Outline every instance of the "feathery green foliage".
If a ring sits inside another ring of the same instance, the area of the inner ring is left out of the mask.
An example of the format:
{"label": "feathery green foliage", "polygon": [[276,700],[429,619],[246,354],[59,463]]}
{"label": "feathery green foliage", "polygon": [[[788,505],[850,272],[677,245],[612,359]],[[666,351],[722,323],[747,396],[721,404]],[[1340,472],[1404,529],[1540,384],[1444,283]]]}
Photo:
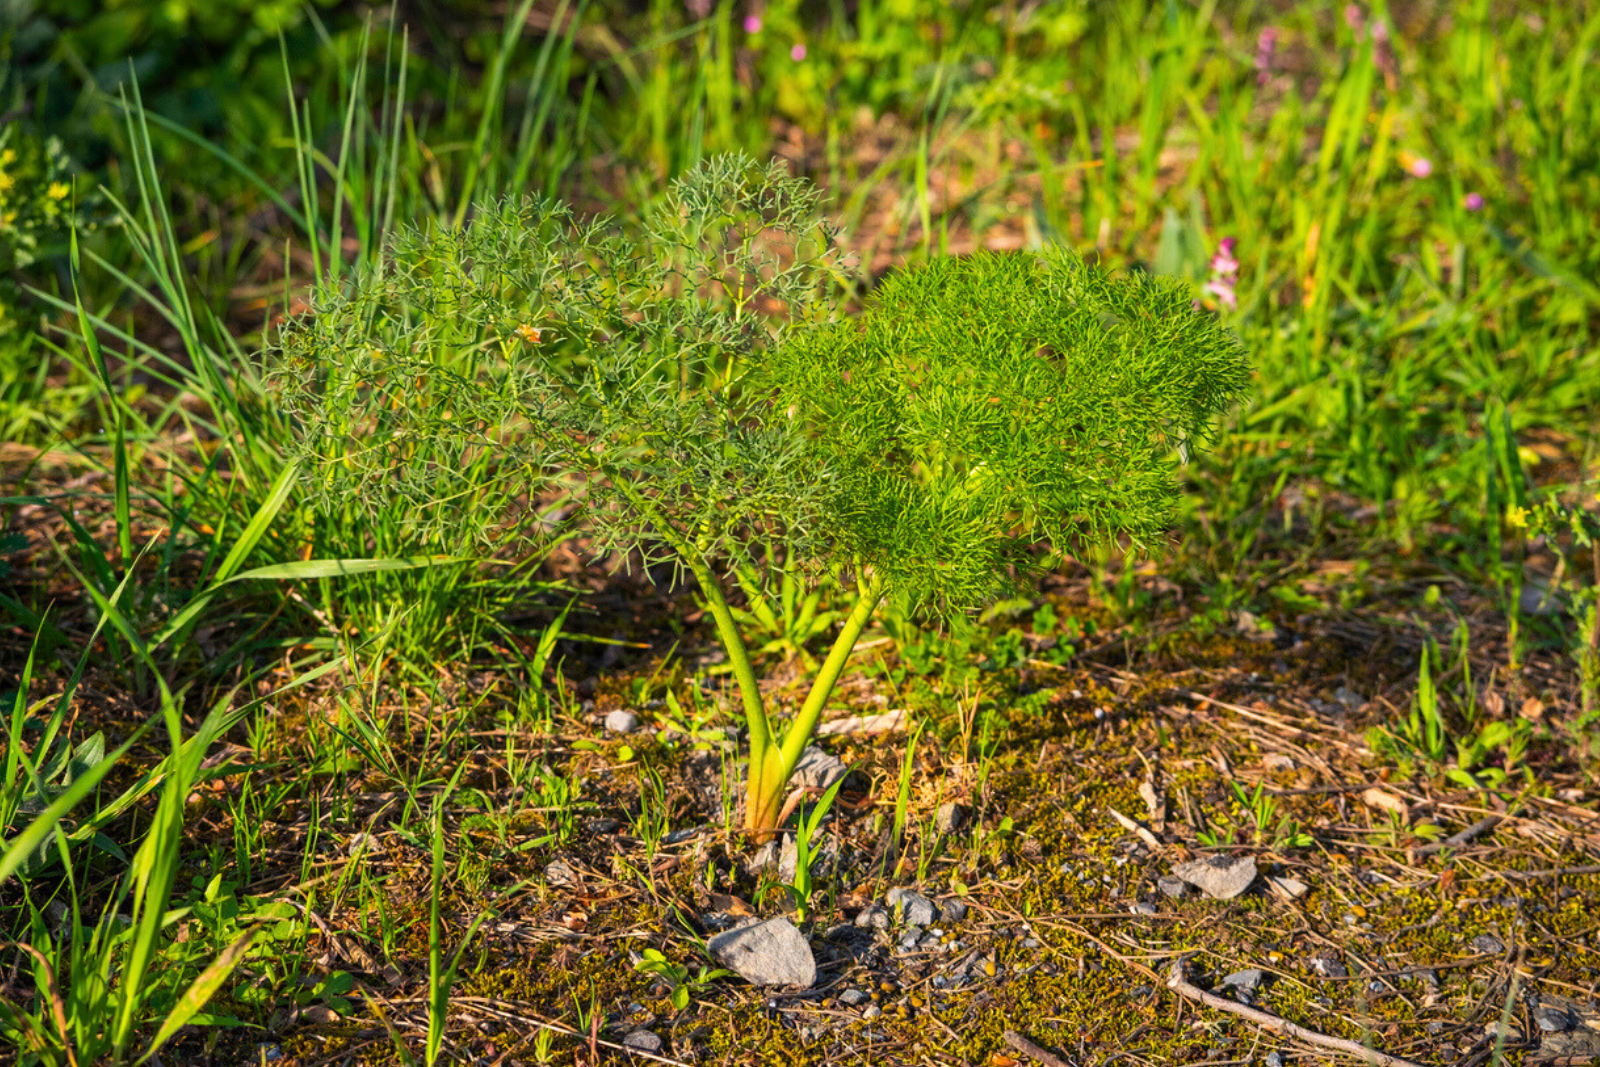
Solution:
{"label": "feathery green foliage", "polygon": [[1055,246],[1038,255],[993,253],[941,259],[887,280],[860,322],[837,322],[796,335],[758,375],[808,428],[815,466],[834,473],[828,540],[854,564],[884,576],[889,586],[916,605],[956,611],[996,597],[1048,558],[1037,551],[1041,539],[1061,548],[1122,533],[1144,543],[1168,526],[1173,498],[1171,455],[1204,436],[1211,419],[1241,395],[1249,376],[1237,343],[1213,316],[1194,308],[1186,286],[1136,273],[1115,276],[1087,268],[1071,250]]}
{"label": "feathery green foliage", "polygon": [[[805,516],[821,498],[798,466],[794,435],[744,422],[732,372],[768,343],[770,322],[756,306],[814,307],[836,256],[813,191],[781,171],[722,156],[675,185],[640,246],[607,220],[579,221],[565,205],[545,200],[484,205],[463,228],[405,231],[392,241],[382,264],[319,291],[311,313],[291,323],[267,358],[273,386],[301,427],[297,454],[313,463],[319,476],[311,487],[318,505],[381,511],[402,507],[420,535],[449,531],[484,544],[517,534],[503,524],[517,498],[560,481],[573,487],[601,549],[643,549],[650,559],[677,558],[676,535],[692,537],[710,555],[741,553],[767,515]],[[486,461],[502,494],[488,501],[478,494]],[[768,229],[787,237],[781,253],[761,242]],[[458,503],[470,495],[475,509],[464,515]]]}
{"label": "feathery green foliage", "polygon": [[[410,232],[392,245],[387,261],[343,289],[327,288],[269,356],[273,377],[301,428],[300,459],[318,474],[313,488],[327,505],[401,509],[430,530],[443,523],[480,542],[530,531],[511,514],[520,495],[566,485],[597,548],[673,561],[699,583],[729,655],[751,736],[745,826],[761,835],[776,826],[787,782],[860,633],[886,594],[941,614],[980,604],[1086,540],[1149,539],[1167,523],[1175,496],[1171,457],[1204,437],[1211,420],[1242,394],[1249,374],[1238,343],[1175,282],[1096,272],[1067,250],[937,261],[886,282],[859,322],[836,318],[829,292],[838,259],[815,192],[781,170],[720,156],[676,184],[636,245],[608,222],[583,222],[548,200],[488,206],[462,229]],[[857,596],[803,704],[784,731],[773,724],[723,586],[730,567],[854,576]],[[480,478],[498,485],[485,509]],[[432,461],[412,463],[426,442]],[[788,312],[778,328],[766,309]]]}

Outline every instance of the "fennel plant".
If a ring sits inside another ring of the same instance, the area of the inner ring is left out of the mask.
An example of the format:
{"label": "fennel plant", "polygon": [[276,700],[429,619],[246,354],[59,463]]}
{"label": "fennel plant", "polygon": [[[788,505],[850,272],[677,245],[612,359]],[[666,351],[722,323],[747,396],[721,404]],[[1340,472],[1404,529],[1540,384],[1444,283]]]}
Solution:
{"label": "fennel plant", "polygon": [[[1067,249],[942,259],[888,278],[857,318],[842,317],[833,298],[842,261],[814,190],[775,165],[719,156],[683,178],[647,217],[642,241],[551,201],[487,204],[463,227],[410,230],[394,238],[380,266],[315,294],[311,312],[290,322],[265,360],[283,403],[297,419],[312,508],[390,508],[484,546],[539,531],[503,492],[484,505],[457,473],[485,454],[526,498],[560,485],[580,504],[572,516],[596,554],[638,551],[648,562],[669,561],[699,585],[730,661],[750,739],[744,827],[762,839],[778,826],[787,783],[857,640],[886,595],[937,615],[961,611],[1007,591],[1087,542],[1150,541],[1166,528],[1176,496],[1175,464],[1245,389],[1249,372],[1238,342],[1176,282],[1092,270]],[[763,573],[769,582],[839,578],[855,595],[800,707],[784,726],[764,698],[728,591]]]}

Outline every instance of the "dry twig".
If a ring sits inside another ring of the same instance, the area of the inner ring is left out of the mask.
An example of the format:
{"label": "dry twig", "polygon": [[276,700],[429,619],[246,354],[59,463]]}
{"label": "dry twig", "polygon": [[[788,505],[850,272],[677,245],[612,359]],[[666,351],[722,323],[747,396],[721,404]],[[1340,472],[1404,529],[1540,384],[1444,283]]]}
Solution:
{"label": "dry twig", "polygon": [[1271,1014],[1199,989],[1186,979],[1184,960],[1172,961],[1166,985],[1181,996],[1218,1010],[1234,1014],[1263,1027],[1283,1034],[1289,1038],[1356,1057],[1380,1067],[1420,1067],[1416,1062],[1370,1049],[1356,1042],[1311,1031]]}
{"label": "dry twig", "polygon": [[1004,1042],[1014,1050],[1047,1067],[1070,1067],[1068,1062],[1034,1043],[1016,1031],[1007,1030],[1002,1035]]}

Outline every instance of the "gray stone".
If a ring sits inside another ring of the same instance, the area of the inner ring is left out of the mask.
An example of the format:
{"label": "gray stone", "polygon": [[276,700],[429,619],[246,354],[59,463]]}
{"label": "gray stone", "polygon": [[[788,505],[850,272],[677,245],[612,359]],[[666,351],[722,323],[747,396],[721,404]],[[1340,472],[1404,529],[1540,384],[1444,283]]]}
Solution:
{"label": "gray stone", "polygon": [[914,891],[895,886],[889,890],[885,897],[885,902],[888,907],[896,911],[907,925],[928,926],[934,922],[936,914],[935,906],[929,899]]}
{"label": "gray stone", "polygon": [[664,1046],[662,1039],[655,1033],[647,1029],[638,1029],[631,1032],[622,1039],[623,1048],[658,1055],[662,1053]]}
{"label": "gray stone", "polygon": [[1281,1051],[1274,1050],[1265,1057],[1265,1067],[1285,1067],[1286,1062],[1284,1056]]}
{"label": "gray stone", "polygon": [[1132,910],[1133,914],[1145,916],[1152,916],[1158,914],[1158,910],[1155,905],[1147,902],[1138,902],[1132,906]]}
{"label": "gray stone", "polygon": [[825,790],[848,774],[848,767],[840,760],[816,746],[810,746],[804,749],[792,775],[791,781],[797,787],[801,787]]}
{"label": "gray stone", "polygon": [[790,986],[809,989],[816,981],[816,961],[806,939],[788,918],[779,917],[736,928],[713,937],[708,943],[708,950],[718,962],[756,986]]}
{"label": "gray stone", "polygon": [[627,709],[619,709],[608,713],[604,720],[605,729],[611,733],[626,734],[633,732],[639,726],[639,718],[635,712]]}
{"label": "gray stone", "polygon": [[1233,972],[1224,977],[1221,984],[1225,987],[1231,987],[1251,992],[1259,988],[1265,976],[1264,971],[1258,968],[1250,968]]}
{"label": "gray stone", "polygon": [[1480,934],[1473,938],[1470,944],[1474,951],[1481,954],[1500,954],[1505,952],[1505,944],[1501,939],[1489,934]]}
{"label": "gray stone", "polygon": [[746,873],[753,877],[759,877],[770,872],[774,872],[782,861],[782,847],[778,841],[770,841],[760,847],[746,863]]}
{"label": "gray stone", "polygon": [[1163,875],[1158,878],[1157,884],[1160,891],[1168,897],[1181,899],[1190,893],[1190,884],[1175,875]]}
{"label": "gray stone", "polygon": [[853,988],[848,988],[839,994],[838,1000],[843,1005],[853,1007],[868,1001],[870,998],[868,994],[861,990]]}
{"label": "gray stone", "polygon": [[1425,986],[1431,989],[1438,989],[1441,985],[1441,980],[1438,972],[1431,968],[1420,967],[1415,969],[1410,973]]}
{"label": "gray stone", "polygon": [[555,887],[568,887],[576,884],[578,879],[574,870],[565,859],[557,858],[547,865],[544,872],[547,883]]}
{"label": "gray stone", "polygon": [[965,827],[970,820],[971,810],[965,805],[952,801],[941,804],[936,813],[934,823],[935,830],[942,834],[953,834]]}
{"label": "gray stone", "polygon": [[1256,880],[1257,868],[1254,858],[1248,855],[1236,856],[1212,855],[1178,865],[1173,870],[1173,874],[1217,899],[1231,899],[1243,893]]}
{"label": "gray stone", "polygon": [[1562,1033],[1576,1028],[1578,1020],[1564,1008],[1556,1006],[1542,1006],[1535,1011],[1534,1018],[1540,1030],[1551,1033]]}
{"label": "gray stone", "polygon": [[962,901],[958,899],[952,899],[943,902],[940,906],[941,916],[946,923],[953,924],[959,923],[965,918],[969,907]]}
{"label": "gray stone", "polygon": [[1366,698],[1359,693],[1345,686],[1341,686],[1332,693],[1333,700],[1352,711],[1358,710],[1367,703]]}
{"label": "gray stone", "polygon": [[1524,582],[1519,594],[1519,607],[1523,614],[1538,616],[1551,616],[1560,614],[1566,609],[1560,594],[1552,590],[1547,583],[1537,578],[1527,578]]}
{"label": "gray stone", "polygon": [[869,904],[856,915],[854,922],[857,927],[878,930],[887,930],[891,924],[891,916],[889,910],[874,904]]}

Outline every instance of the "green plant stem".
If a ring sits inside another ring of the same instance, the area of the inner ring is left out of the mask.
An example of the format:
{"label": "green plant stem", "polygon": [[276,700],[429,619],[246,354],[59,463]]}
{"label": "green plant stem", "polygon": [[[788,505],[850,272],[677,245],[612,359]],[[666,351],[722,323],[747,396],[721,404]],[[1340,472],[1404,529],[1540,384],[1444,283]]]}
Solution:
{"label": "green plant stem", "polygon": [[677,532],[647,497],[627,482],[625,474],[614,477],[617,488],[651,522],[655,531],[683,561],[700,586],[729,659],[731,668],[740,692],[750,734],[753,762],[755,752],[771,747],[771,732],[760,690],[748,653],[721,586],[699,546],[692,544]]}
{"label": "green plant stem", "polygon": [[782,801],[782,791],[813,734],[827,700],[862,632],[886,590],[886,585],[880,574],[858,581],[858,598],[819,670],[805,701],[777,747],[769,744],[757,748],[755,729],[751,730],[751,753],[746,805],[746,829],[763,836],[775,828]]}
{"label": "green plant stem", "polygon": [[685,553],[684,557],[702,589],[730,662],[730,666],[740,691],[749,730],[753,763],[756,753],[771,747],[772,736],[759,686],[744,643],[718,580],[708,565],[698,553],[692,555]]}
{"label": "green plant stem", "polygon": [[718,579],[708,563],[703,546],[689,541],[666,520],[648,497],[619,477],[614,484],[651,523],[656,533],[678,554],[699,584],[729,659],[731,669],[741,694],[750,741],[750,758],[746,792],[745,829],[763,841],[775,830],[783,798],[783,790],[815,730],[827,700],[861,634],[887,589],[880,574],[858,580],[858,597],[817,674],[801,708],[781,738],[775,737],[746,647]]}
{"label": "green plant stem", "polygon": [[[1596,600],[1590,607],[1587,646],[1580,667],[1580,695],[1581,713],[1584,721],[1590,721],[1595,713],[1597,700],[1600,700],[1600,600]],[[1594,540],[1591,544],[1591,558],[1595,592],[1600,596],[1600,540]]]}

